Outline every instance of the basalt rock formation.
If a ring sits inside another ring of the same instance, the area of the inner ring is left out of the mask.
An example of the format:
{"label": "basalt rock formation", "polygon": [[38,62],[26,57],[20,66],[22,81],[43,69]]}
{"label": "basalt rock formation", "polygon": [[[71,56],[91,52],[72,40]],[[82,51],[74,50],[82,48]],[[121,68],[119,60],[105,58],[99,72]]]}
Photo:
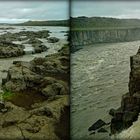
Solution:
{"label": "basalt rock formation", "polygon": [[82,48],[86,45],[92,45],[98,43],[111,43],[122,42],[135,41],[140,39],[140,20],[126,19],[116,19],[112,18],[96,17],[89,17],[91,18],[85,17],[79,17],[77,18],[71,18],[71,38],[72,52],[74,52]]}
{"label": "basalt rock formation", "polygon": [[110,113],[113,117],[111,121],[111,130],[113,134],[131,126],[133,122],[137,120],[138,115],[140,111],[140,47],[137,53],[137,54],[131,57],[130,58],[130,64],[131,70],[130,74],[129,87],[129,93],[123,95],[121,103],[121,107],[119,109],[115,110],[111,109]]}
{"label": "basalt rock formation", "polygon": [[75,30],[77,29],[71,31],[71,36],[72,36],[71,38],[73,47],[74,46],[78,46],[89,45],[99,43],[108,43],[119,42],[132,41],[139,40],[140,38],[140,28],[129,28],[131,29],[124,28],[120,29],[122,28],[114,29],[90,29],[86,28],[88,29]]}

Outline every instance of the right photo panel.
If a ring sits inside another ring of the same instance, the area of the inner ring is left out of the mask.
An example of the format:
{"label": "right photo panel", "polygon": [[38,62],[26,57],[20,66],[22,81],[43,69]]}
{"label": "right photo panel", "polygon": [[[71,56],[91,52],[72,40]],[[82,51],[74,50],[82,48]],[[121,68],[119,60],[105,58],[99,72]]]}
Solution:
{"label": "right photo panel", "polygon": [[92,1],[72,0],[71,5],[71,140],[92,140],[105,139],[110,140],[127,139],[125,140],[134,139],[140,139],[140,120],[139,116],[140,108],[140,36],[140,1]]}

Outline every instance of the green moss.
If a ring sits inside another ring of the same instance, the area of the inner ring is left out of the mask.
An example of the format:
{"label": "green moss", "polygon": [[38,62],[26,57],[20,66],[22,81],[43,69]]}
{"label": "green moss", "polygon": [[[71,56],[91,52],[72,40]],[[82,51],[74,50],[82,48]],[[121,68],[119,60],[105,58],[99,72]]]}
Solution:
{"label": "green moss", "polygon": [[140,28],[140,20],[138,19],[119,19],[113,18],[97,17],[80,17],[76,18],[71,18],[71,31],[77,30],[81,31],[82,30],[98,30],[103,29],[101,30],[108,29],[123,29],[136,28]]}
{"label": "green moss", "polygon": [[15,94],[10,91],[4,91],[3,96],[4,101],[5,100],[9,100],[13,98]]}
{"label": "green moss", "polygon": [[69,20],[51,20],[47,21],[29,21],[22,23],[15,24],[13,25],[26,26],[69,26]]}

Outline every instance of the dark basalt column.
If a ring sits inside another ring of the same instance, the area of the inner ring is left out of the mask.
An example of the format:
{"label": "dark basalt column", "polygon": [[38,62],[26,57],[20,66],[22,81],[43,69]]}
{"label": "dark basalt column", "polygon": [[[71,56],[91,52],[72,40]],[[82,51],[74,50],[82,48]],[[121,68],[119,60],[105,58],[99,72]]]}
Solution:
{"label": "dark basalt column", "polygon": [[129,85],[128,83],[129,89],[129,93],[123,95],[121,103],[121,107],[119,109],[115,110],[114,109],[113,117],[111,121],[111,130],[112,134],[122,131],[122,130],[127,128],[131,126],[133,122],[137,120],[139,112],[140,112],[140,52],[140,47],[136,55],[130,57],[130,65],[131,69],[129,79]]}

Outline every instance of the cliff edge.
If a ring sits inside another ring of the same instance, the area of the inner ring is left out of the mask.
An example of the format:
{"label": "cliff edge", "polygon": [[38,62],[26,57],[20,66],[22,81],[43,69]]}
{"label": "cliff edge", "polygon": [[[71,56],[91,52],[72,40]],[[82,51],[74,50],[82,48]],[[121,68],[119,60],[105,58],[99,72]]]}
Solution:
{"label": "cliff edge", "polygon": [[112,134],[119,132],[120,132],[124,129],[128,128],[129,127],[133,124],[133,122],[137,120],[140,110],[140,76],[140,47],[136,55],[130,57],[130,65],[131,69],[129,79],[129,85],[128,83],[129,88],[129,92],[124,95],[123,95],[121,103],[121,107],[119,109],[115,110],[111,109],[110,111],[110,115],[114,116],[113,117],[111,121],[111,130]]}

